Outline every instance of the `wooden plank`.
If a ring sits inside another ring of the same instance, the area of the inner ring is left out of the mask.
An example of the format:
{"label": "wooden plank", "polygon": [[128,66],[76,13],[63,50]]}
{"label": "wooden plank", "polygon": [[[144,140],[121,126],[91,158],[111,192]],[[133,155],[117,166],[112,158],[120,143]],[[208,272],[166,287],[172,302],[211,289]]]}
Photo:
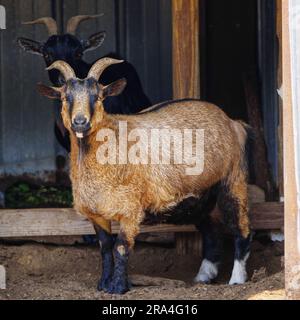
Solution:
{"label": "wooden plank", "polygon": [[200,62],[199,39],[199,21],[200,11],[199,0],[172,0],[173,10],[173,95],[174,99],[193,98],[200,98]]}
{"label": "wooden plank", "polygon": [[[293,101],[293,96],[297,87],[292,81],[299,77],[299,69],[293,69],[297,67],[291,63],[297,60],[297,53],[291,50],[291,39],[295,37],[293,33],[297,31],[299,36],[299,26],[293,25],[294,29],[290,29],[290,14],[297,15],[297,3],[290,0],[283,0],[282,4],[283,22],[283,80],[284,86],[283,94],[284,108],[283,121],[284,143],[284,172],[285,208],[285,280],[286,294],[288,299],[300,299],[300,267],[299,236],[299,212],[297,196],[299,192],[297,188],[296,176],[297,172],[296,167],[295,154],[297,149],[295,143],[295,134],[294,117],[300,116],[296,112],[296,105],[292,104],[298,100]],[[295,5],[292,8],[291,4]]]}
{"label": "wooden plank", "polygon": [[[91,223],[83,217],[77,215],[75,211],[71,209],[35,209],[31,210],[0,210],[0,237],[11,237],[44,236],[78,235],[95,234],[94,229]],[[192,232],[195,230],[193,226],[185,226],[158,225],[154,226],[141,226],[141,233],[160,232],[175,232],[179,231],[186,232]],[[113,224],[112,229],[113,233],[115,234],[119,232],[119,228],[118,224]]]}
{"label": "wooden plank", "polygon": [[251,226],[253,230],[270,230],[283,229],[284,223],[284,203],[270,202],[264,202],[266,203],[253,204],[252,209],[251,207],[250,214]]}
{"label": "wooden plank", "polygon": [[177,232],[176,234],[175,232],[176,250],[177,254],[181,256],[190,255],[188,254],[195,256],[201,256],[202,252],[202,237],[200,233],[199,232],[191,233],[187,233]]}
{"label": "wooden plank", "polygon": [[[77,215],[73,209],[34,209],[30,210],[0,210],[0,237],[4,238],[15,237],[50,236],[73,235],[79,235],[94,234],[94,229],[90,222],[83,217]],[[253,205],[251,211],[251,218],[253,230],[262,230],[281,229],[283,226],[283,213],[284,207],[282,203],[262,203]],[[184,226],[166,225],[163,224],[150,226],[142,225],[140,233],[169,232],[173,232],[188,233],[196,231],[195,227],[191,225]],[[113,223],[113,233],[119,233],[119,226]]]}

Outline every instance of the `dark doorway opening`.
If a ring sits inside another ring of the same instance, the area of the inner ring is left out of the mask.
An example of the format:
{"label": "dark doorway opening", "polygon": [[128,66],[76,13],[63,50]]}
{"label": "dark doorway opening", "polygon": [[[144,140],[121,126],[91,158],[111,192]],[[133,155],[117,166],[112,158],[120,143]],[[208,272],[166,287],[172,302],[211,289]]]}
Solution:
{"label": "dark doorway opening", "polygon": [[245,72],[254,66],[258,66],[257,51],[258,46],[257,39],[257,1],[249,0],[242,1],[236,0],[221,1],[217,0],[209,0],[203,2],[202,16],[203,26],[203,30],[202,37],[204,41],[201,42],[202,52],[202,95],[203,99],[213,102],[222,108],[232,118],[248,121],[246,101],[244,92],[243,81],[243,76]]}
{"label": "dark doorway opening", "polygon": [[251,86],[256,89],[254,93],[259,111],[261,124],[263,131],[262,139],[266,147],[266,170],[270,172],[270,179],[275,182],[274,187],[278,184],[278,123],[279,119],[277,87],[277,64],[278,48],[276,34],[276,0],[229,0],[225,1],[215,0],[203,0],[201,6],[201,47],[201,99],[214,103],[220,107],[232,118],[250,122],[251,103],[247,94],[247,78],[251,78]]}

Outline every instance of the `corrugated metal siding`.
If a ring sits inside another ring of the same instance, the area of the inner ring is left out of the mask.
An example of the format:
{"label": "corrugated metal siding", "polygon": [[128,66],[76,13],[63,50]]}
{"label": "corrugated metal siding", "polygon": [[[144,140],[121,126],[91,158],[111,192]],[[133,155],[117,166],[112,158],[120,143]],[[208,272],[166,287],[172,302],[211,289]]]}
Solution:
{"label": "corrugated metal siding", "polygon": [[100,57],[112,52],[116,52],[116,26],[115,1],[107,0],[65,0],[60,2],[62,7],[56,10],[61,11],[56,14],[62,15],[63,19],[64,29],[65,31],[66,24],[69,18],[76,15],[81,14],[95,14],[104,13],[104,16],[92,21],[83,22],[78,29],[78,36],[82,39],[87,39],[93,34],[99,31],[105,30],[107,33],[107,37],[100,49],[94,51],[88,52],[85,58],[87,62],[93,62]]}
{"label": "corrugated metal siding", "polygon": [[53,171],[55,167],[55,155],[53,129],[53,108],[51,103],[37,94],[35,84],[41,81],[47,81],[47,77],[42,59],[25,54],[19,48],[16,43],[16,39],[20,36],[41,40],[47,37],[46,31],[42,28],[21,27],[21,21],[31,20],[40,16],[51,15],[51,6],[50,1],[38,0],[33,1],[29,0],[22,1],[18,0],[1,0],[1,5],[5,6],[7,14],[7,29],[1,32],[0,44],[1,48],[0,74],[1,78],[0,105],[0,174],[11,174],[18,175],[24,173],[34,173],[40,171]]}
{"label": "corrugated metal siding", "polygon": [[136,67],[140,76],[146,92],[154,104],[155,103],[167,100],[172,98],[172,21],[171,0],[120,0],[118,3],[119,20],[118,29],[118,48],[121,54]]}
{"label": "corrugated metal siding", "polygon": [[104,16],[94,21],[86,22],[82,24],[78,30],[78,34],[82,39],[86,39],[91,35],[97,31],[105,30],[107,33],[107,37],[102,47],[95,51],[88,53],[85,60],[92,62],[100,57],[112,52],[116,52],[133,64],[136,68],[141,79],[145,91],[153,103],[166,100],[172,98],[172,45],[171,0],[72,0],[64,0],[61,6],[57,6],[57,10],[62,11],[64,26],[69,18],[77,14],[91,14],[104,13]]}
{"label": "corrugated metal siding", "polygon": [[26,21],[45,16],[53,16],[58,20],[61,30],[71,16],[81,14],[94,14],[104,12],[105,16],[97,20],[84,23],[79,28],[78,34],[83,40],[98,31],[107,30],[107,39],[101,48],[87,55],[86,60],[91,62],[110,52],[117,52],[132,63],[137,69],[147,94],[154,103],[160,101],[167,100],[172,97],[171,24],[171,0],[46,0],[0,0],[0,4],[5,6],[7,11],[7,30],[0,31],[0,123],[0,175],[7,174],[19,175],[25,173],[35,173],[55,170],[55,159],[57,151],[53,130],[54,122],[54,108],[52,103],[39,96],[35,88],[36,83],[41,82],[47,83],[48,80],[43,59],[23,52],[17,46],[16,39],[20,36],[40,41],[47,39],[47,31],[41,26],[30,27],[21,25],[21,21]]}

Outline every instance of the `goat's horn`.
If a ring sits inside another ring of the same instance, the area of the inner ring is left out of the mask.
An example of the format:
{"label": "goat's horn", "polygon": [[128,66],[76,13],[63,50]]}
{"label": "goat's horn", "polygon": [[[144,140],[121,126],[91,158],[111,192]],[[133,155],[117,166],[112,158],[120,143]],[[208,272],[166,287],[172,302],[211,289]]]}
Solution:
{"label": "goat's horn", "polygon": [[56,35],[58,34],[58,30],[57,23],[52,17],[42,17],[44,18],[39,18],[39,19],[27,22],[23,22],[22,24],[27,25],[44,24],[47,28],[49,33],[49,36]]}
{"label": "goat's horn", "polygon": [[101,13],[103,14],[93,15],[83,15],[75,16],[69,19],[68,23],[67,24],[67,33],[74,35],[75,35],[77,29],[80,23],[86,20],[95,19],[103,16],[105,14]]}
{"label": "goat's horn", "polygon": [[47,71],[51,70],[56,69],[60,71],[64,77],[65,79],[65,81],[67,81],[71,79],[75,79],[76,77],[76,75],[74,71],[71,66],[67,63],[63,61],[59,60],[57,61],[56,61],[50,66],[45,70],[49,70]]}
{"label": "goat's horn", "polygon": [[90,71],[89,70],[88,78],[93,78],[97,80],[99,80],[100,77],[105,69],[111,65],[116,64],[123,63],[124,61],[125,60],[120,60],[109,58],[103,58],[99,60],[92,66],[92,67]]}

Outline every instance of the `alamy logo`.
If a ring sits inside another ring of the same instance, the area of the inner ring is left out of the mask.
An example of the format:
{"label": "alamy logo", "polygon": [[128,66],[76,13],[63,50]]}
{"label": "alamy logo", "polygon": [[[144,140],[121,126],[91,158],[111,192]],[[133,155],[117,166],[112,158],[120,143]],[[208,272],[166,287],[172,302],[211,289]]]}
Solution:
{"label": "alamy logo", "polygon": [[4,6],[0,5],[0,29],[6,29],[6,10]]}
{"label": "alamy logo", "polygon": [[117,137],[114,130],[108,129],[101,129],[97,135],[97,141],[102,142],[97,151],[97,161],[102,165],[110,164],[111,165],[123,165],[127,164],[138,165],[177,165],[185,167],[185,171],[186,175],[202,175],[204,168],[204,142],[205,134],[203,129],[186,129],[182,130],[178,129],[137,129],[129,130],[128,125],[126,121],[119,121],[119,136]]}

